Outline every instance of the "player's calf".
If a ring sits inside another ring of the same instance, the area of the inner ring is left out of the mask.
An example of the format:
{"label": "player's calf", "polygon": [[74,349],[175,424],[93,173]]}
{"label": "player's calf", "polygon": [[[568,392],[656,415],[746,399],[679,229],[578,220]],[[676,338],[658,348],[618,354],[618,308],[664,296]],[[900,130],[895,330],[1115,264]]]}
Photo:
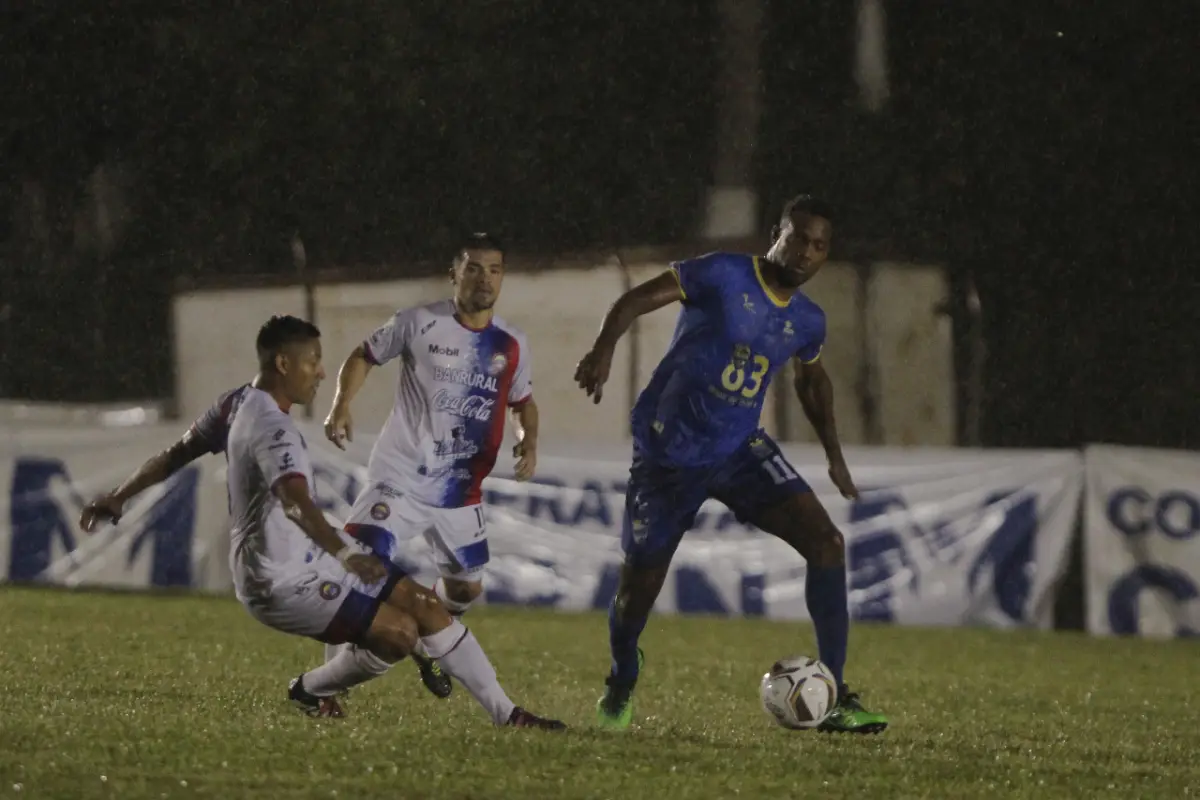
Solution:
{"label": "player's calf", "polygon": [[597,705],[597,722],[601,727],[618,730],[628,728],[632,721],[632,696],[645,658],[638,642],[667,574],[667,564],[646,568],[627,561],[622,570],[619,586],[609,611],[610,647],[612,662],[604,693]]}
{"label": "player's calf", "polygon": [[291,702],[310,716],[342,718],[346,714],[337,697],[353,687],[385,674],[395,662],[401,660],[415,648],[418,640],[417,624],[412,617],[398,610],[381,606],[371,625],[369,648],[350,644],[337,648],[332,657],[322,665],[296,678],[289,684],[288,697]]}
{"label": "player's calf", "polygon": [[429,658],[435,660],[470,692],[498,726],[510,725],[558,730],[566,727],[553,720],[544,720],[519,709],[508,697],[498,682],[495,670],[473,634],[458,620],[453,618],[434,593],[408,578],[396,585],[385,601],[389,606],[402,610],[416,621],[422,647]]}

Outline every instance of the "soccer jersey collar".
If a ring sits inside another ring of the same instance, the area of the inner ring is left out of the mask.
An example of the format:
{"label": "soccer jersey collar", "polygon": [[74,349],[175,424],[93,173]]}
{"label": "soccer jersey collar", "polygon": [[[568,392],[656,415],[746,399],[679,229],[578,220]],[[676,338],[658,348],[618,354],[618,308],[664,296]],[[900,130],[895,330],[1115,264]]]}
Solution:
{"label": "soccer jersey collar", "polygon": [[791,298],[782,299],[776,294],[766,282],[761,271],[760,258],[755,255],[752,259],[756,278],[765,295],[776,307],[785,308],[790,304]]}

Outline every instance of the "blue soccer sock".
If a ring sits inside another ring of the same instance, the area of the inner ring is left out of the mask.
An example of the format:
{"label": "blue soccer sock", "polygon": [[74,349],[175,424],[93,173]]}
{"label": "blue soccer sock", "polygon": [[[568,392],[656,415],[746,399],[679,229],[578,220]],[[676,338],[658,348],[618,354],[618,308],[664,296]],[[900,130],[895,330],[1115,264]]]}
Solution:
{"label": "blue soccer sock", "polygon": [[843,674],[848,645],[849,623],[848,596],[846,578],[846,568],[843,564],[832,567],[817,567],[809,566],[806,579],[806,598],[808,610],[816,630],[819,658],[834,674],[840,694],[843,684]]}
{"label": "blue soccer sock", "polygon": [[647,621],[647,617],[633,618],[618,608],[618,599],[614,598],[609,609],[610,648],[612,657],[611,682],[617,685],[631,688],[636,682],[639,674],[638,641]]}

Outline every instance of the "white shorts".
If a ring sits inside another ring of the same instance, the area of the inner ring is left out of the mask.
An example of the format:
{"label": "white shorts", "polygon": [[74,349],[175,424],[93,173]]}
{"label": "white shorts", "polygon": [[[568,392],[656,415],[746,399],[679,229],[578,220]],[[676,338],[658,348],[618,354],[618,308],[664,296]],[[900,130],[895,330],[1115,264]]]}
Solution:
{"label": "white shorts", "polygon": [[395,565],[388,562],[389,576],[374,584],[366,584],[356,575],[350,572],[335,558],[322,550],[309,561],[297,565],[295,571],[273,581],[269,593],[263,596],[246,597],[241,600],[251,615],[260,622],[284,633],[308,637],[330,644],[361,643],[382,603],[405,574]]}
{"label": "white shorts", "polygon": [[357,499],[345,523],[345,531],[380,555],[390,559],[396,555],[397,544],[422,535],[431,548],[442,577],[460,580],[477,580],[489,561],[489,550],[482,504],[452,508],[440,508],[418,500],[385,483],[378,483],[365,488]]}

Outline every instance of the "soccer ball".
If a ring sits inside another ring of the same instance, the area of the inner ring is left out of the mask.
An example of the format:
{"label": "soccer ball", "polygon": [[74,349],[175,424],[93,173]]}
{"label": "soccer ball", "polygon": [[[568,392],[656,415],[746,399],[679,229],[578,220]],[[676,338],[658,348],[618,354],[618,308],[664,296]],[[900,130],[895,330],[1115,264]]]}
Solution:
{"label": "soccer ball", "polygon": [[828,667],[818,660],[801,655],[778,660],[763,677],[760,686],[760,697],[764,709],[780,726],[791,729],[813,729],[826,720],[835,707],[838,691],[834,677]]}

